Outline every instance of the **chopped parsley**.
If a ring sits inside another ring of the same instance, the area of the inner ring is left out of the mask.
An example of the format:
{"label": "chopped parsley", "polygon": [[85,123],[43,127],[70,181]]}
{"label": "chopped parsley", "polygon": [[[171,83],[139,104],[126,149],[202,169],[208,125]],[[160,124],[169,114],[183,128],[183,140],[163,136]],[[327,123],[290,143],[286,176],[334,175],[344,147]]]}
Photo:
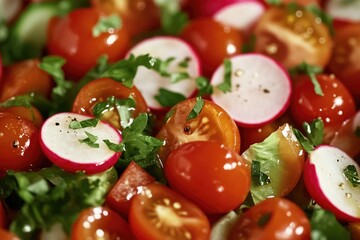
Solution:
{"label": "chopped parsley", "polygon": [[204,101],[201,97],[197,97],[196,100],[196,102],[194,106],[188,115],[186,119],[188,121],[197,117],[201,111],[203,107],[205,102]]}
{"label": "chopped parsley", "polygon": [[96,127],[99,121],[99,119],[95,118],[91,118],[93,119],[88,119],[81,121],[80,122],[75,119],[74,119],[70,122],[69,127],[71,129],[78,129],[90,127]]}
{"label": "chopped parsley", "polygon": [[324,95],[320,85],[316,77],[316,74],[319,74],[323,72],[323,69],[317,66],[310,65],[305,62],[304,62],[299,65],[289,70],[289,73],[293,76],[299,74],[307,74],[310,78],[311,81],[314,86],[314,90],[317,95],[322,96]]}
{"label": "chopped parsley", "polygon": [[213,93],[213,88],[208,79],[204,77],[200,76],[201,77],[197,77],[195,80],[198,91],[197,95],[199,96],[210,95]]}
{"label": "chopped parsley", "polygon": [[84,143],[93,148],[99,148],[99,144],[95,142],[98,140],[98,137],[86,131],[85,130],[85,134],[87,135],[87,138],[83,139],[79,139],[80,144],[81,143]]}
{"label": "chopped parsley", "polygon": [[353,165],[348,165],[343,171],[344,174],[347,180],[351,183],[353,187],[356,187],[360,185],[360,181],[358,173],[356,167]]}
{"label": "chopped parsley", "polygon": [[101,35],[103,33],[109,32],[112,30],[117,30],[121,28],[122,26],[122,22],[120,17],[116,14],[113,14],[109,16],[101,16],[98,21],[94,26],[92,29],[92,33],[93,37],[97,37]]}
{"label": "chopped parsley", "polygon": [[310,153],[314,148],[314,147],[319,145],[323,142],[324,125],[321,119],[319,118],[320,119],[316,119],[310,123],[310,124],[306,122],[303,124],[305,132],[305,136],[302,132],[295,128],[292,128],[292,130],[297,139],[302,146],[306,152]]}
{"label": "chopped parsley", "polygon": [[185,59],[180,62],[179,62],[178,66],[183,68],[187,68],[189,65],[190,60],[191,62],[191,58],[190,57],[186,57]]}
{"label": "chopped parsley", "polygon": [[189,17],[185,12],[181,11],[180,1],[159,0],[155,0],[156,5],[158,6],[161,11],[161,27],[165,34],[174,35],[178,35],[189,21]]}
{"label": "chopped parsley", "polygon": [[270,177],[266,174],[263,172],[261,172],[261,168],[260,170],[261,165],[260,161],[253,160],[251,166],[251,176],[254,182],[259,185],[261,186],[266,185],[271,183]]}
{"label": "chopped parsley", "polygon": [[186,97],[180,93],[174,92],[164,88],[160,88],[158,94],[153,97],[158,101],[158,102],[161,106],[166,107],[171,107],[184,100],[186,100]]}
{"label": "chopped parsley", "polygon": [[223,66],[224,64],[224,81],[216,87],[224,93],[231,92],[231,84],[232,66],[231,61],[228,59],[224,59]]}
{"label": "chopped parsley", "polygon": [[120,144],[113,143],[111,142],[107,139],[103,140],[103,141],[107,146],[109,149],[115,152],[121,152],[125,150],[124,147],[124,145],[120,143]]}

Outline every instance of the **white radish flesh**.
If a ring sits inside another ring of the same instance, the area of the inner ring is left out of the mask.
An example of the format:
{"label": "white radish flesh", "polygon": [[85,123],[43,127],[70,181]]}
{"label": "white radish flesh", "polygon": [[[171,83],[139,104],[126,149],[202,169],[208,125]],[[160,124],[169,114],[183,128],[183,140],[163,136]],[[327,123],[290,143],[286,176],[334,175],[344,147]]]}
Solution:
{"label": "white radish flesh", "polygon": [[348,1],[350,2],[346,4],[344,0],[329,0],[326,4],[325,9],[328,14],[336,20],[343,21],[348,21],[353,22],[360,21],[360,1],[357,0],[353,1]]}
{"label": "white radish flesh", "polygon": [[282,114],[288,108],[291,92],[291,82],[287,73],[280,65],[270,58],[260,54],[244,54],[230,58],[231,64],[231,91],[224,93],[216,87],[224,81],[224,65],[221,65],[212,76],[211,83],[214,87],[214,92],[211,97],[214,102],[226,110],[238,125],[243,126],[258,126],[270,122]]}
{"label": "white radish flesh", "polygon": [[[71,129],[69,126],[71,122],[75,120],[79,122],[87,119],[91,119],[91,117],[74,113],[65,113],[67,112],[54,115],[46,120],[41,129],[41,134],[40,143],[44,153],[54,164],[70,172],[83,171],[90,174],[101,172],[106,170],[113,166],[117,161],[121,153],[109,149],[103,140],[107,140],[118,145],[122,139],[119,131],[105,122],[99,121],[95,127],[90,127],[75,129]],[[97,137],[98,148],[94,148],[83,142],[78,141],[88,138],[85,132],[87,132]]]}

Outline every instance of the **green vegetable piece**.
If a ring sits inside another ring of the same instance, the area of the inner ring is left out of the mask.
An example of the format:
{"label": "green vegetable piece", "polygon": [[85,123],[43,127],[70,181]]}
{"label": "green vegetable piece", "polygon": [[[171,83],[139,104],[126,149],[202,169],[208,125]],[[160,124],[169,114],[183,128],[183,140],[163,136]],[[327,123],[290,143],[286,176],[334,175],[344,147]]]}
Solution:
{"label": "green vegetable piece", "polygon": [[99,144],[95,142],[98,140],[98,137],[86,131],[85,130],[85,134],[87,135],[87,138],[83,139],[79,139],[80,144],[81,143],[84,143],[93,148],[99,148]]}
{"label": "green vegetable piece", "polygon": [[173,109],[169,109],[171,110],[167,112],[164,118],[164,119],[165,124],[174,113],[175,111],[175,109],[171,108]]}
{"label": "green vegetable piece", "polygon": [[303,126],[307,137],[312,144],[313,146],[317,146],[321,144],[323,141],[324,129],[324,125],[323,121],[319,118],[311,122],[310,124],[306,122],[304,122]]}
{"label": "green vegetable piece", "polygon": [[183,68],[187,68],[189,65],[190,60],[191,62],[191,58],[189,57],[185,57],[187,58],[183,58],[185,59],[179,63],[178,66]]}
{"label": "green vegetable piece", "polygon": [[[256,36],[252,34],[247,42],[243,45],[242,49],[242,53],[247,53],[254,52],[255,45],[256,41]],[[274,0],[277,1],[282,1],[280,0]],[[271,4],[274,5],[278,5],[276,4]]]}
{"label": "green vegetable piece", "polygon": [[91,118],[93,119],[88,119],[81,121],[80,122],[75,119],[70,122],[69,127],[71,129],[78,129],[90,127],[96,127],[99,121],[99,119],[95,118]]}
{"label": "green vegetable piece", "polygon": [[348,165],[343,171],[344,174],[347,180],[351,183],[353,187],[358,187],[360,185],[360,181],[358,173],[356,167],[353,165]]}
{"label": "green vegetable piece", "polygon": [[271,182],[271,180],[269,176],[263,172],[261,172],[261,164],[259,161],[253,160],[252,162],[251,169],[251,173],[252,179],[254,182],[254,184],[257,184],[261,186],[272,183]]}
{"label": "green vegetable piece", "polygon": [[92,35],[95,37],[97,37],[104,33],[108,32],[112,30],[117,30],[121,28],[122,26],[122,22],[120,17],[116,14],[113,14],[109,16],[101,16],[98,21],[95,25],[92,30]]}
{"label": "green vegetable piece", "polygon": [[316,74],[319,74],[323,72],[323,69],[317,66],[310,65],[305,62],[304,62],[299,65],[289,70],[289,73],[293,76],[299,74],[307,74],[310,78],[310,79],[314,86],[314,90],[317,95],[322,96],[324,95],[320,85],[318,81],[317,82]]}
{"label": "green vegetable piece", "polygon": [[183,95],[179,93],[168,90],[164,88],[160,88],[158,93],[159,94],[155,95],[155,99],[158,101],[161,106],[166,107],[171,107],[184,100],[186,100],[186,97]]}
{"label": "green vegetable piece", "polygon": [[198,77],[195,79],[196,85],[198,89],[199,90],[197,95],[199,96],[210,95],[213,93],[213,88],[208,79],[204,77]]}
{"label": "green vegetable piece", "polygon": [[121,152],[125,150],[124,145],[120,143],[120,144],[113,143],[106,139],[102,141],[107,145],[107,146],[109,149],[115,152]]}
{"label": "green vegetable piece", "polygon": [[224,64],[224,81],[220,84],[218,85],[218,89],[225,93],[230,92],[231,92],[231,82],[232,66],[231,61],[228,59],[224,59],[223,66]]}
{"label": "green vegetable piece", "polygon": [[172,35],[178,35],[189,21],[189,17],[188,16],[185,12],[181,11],[180,1],[157,0],[156,0],[155,0],[155,4],[158,6],[161,11],[161,27],[165,34]]}
{"label": "green vegetable piece", "polygon": [[204,101],[201,97],[197,97],[196,100],[196,102],[190,113],[188,115],[186,119],[188,121],[197,117],[200,113],[203,107],[205,102]]}
{"label": "green vegetable piece", "polygon": [[257,225],[261,228],[265,227],[265,225],[269,222],[271,217],[271,213],[270,212],[268,213],[264,213],[259,219],[257,223]]}
{"label": "green vegetable piece", "polygon": [[313,150],[314,150],[314,147],[312,143],[297,129],[293,128],[292,130],[297,139],[306,152],[309,153]]}

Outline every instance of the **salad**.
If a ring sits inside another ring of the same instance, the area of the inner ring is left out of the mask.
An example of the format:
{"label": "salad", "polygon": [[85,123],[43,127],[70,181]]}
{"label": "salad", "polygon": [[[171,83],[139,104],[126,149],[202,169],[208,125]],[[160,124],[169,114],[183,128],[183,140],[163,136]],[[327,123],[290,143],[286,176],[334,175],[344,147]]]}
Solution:
{"label": "salad", "polygon": [[142,239],[209,239],[214,240],[231,239],[360,239],[360,97],[360,0],[192,0],[167,1],[163,0],[0,0],[0,239]]}

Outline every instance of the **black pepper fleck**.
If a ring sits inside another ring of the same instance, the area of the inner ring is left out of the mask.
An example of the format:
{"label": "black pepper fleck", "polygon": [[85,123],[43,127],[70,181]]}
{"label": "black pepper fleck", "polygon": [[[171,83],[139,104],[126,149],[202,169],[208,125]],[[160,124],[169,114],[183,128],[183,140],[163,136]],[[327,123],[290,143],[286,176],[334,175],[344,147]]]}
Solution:
{"label": "black pepper fleck", "polygon": [[54,124],[57,126],[61,125],[57,122]]}
{"label": "black pepper fleck", "polygon": [[18,140],[15,140],[12,144],[13,148],[18,148],[20,144]]}
{"label": "black pepper fleck", "polygon": [[267,89],[263,89],[263,92],[265,93],[269,93],[271,92]]}

